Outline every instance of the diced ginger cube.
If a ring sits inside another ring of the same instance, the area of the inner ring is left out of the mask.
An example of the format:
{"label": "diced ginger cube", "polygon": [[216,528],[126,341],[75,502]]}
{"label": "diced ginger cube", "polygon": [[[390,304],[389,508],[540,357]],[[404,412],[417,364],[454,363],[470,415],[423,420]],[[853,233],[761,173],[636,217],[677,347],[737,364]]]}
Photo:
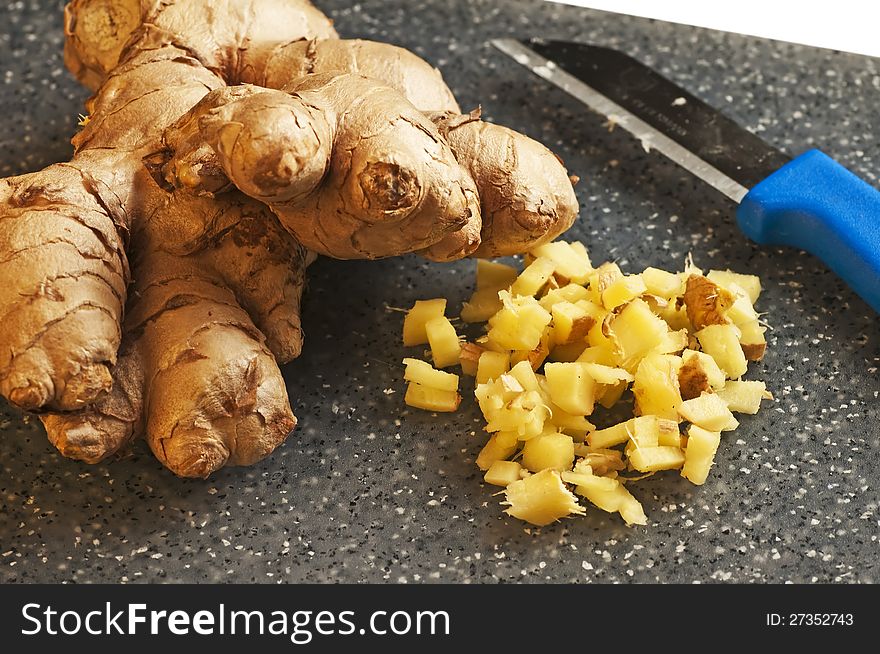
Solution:
{"label": "diced ginger cube", "polygon": [[658,419],[658,445],[662,446],[683,447],[685,440],[680,432],[677,420]]}
{"label": "diced ginger cube", "polygon": [[592,431],[587,437],[587,441],[590,447],[596,449],[610,448],[621,444],[626,443],[630,440],[632,432],[632,420],[628,420],[604,429]]}
{"label": "diced ginger cube", "polygon": [[511,353],[511,364],[517,364],[526,360],[533,370],[538,370],[548,356],[550,351],[550,338],[549,328],[547,328],[542,335],[537,347],[532,350],[520,350]]}
{"label": "diced ginger cube", "polygon": [[425,323],[425,328],[434,364],[438,369],[458,364],[461,351],[461,344],[455,329],[449,320],[443,316],[432,319]]}
{"label": "diced ginger cube", "polygon": [[665,335],[669,330],[667,324],[652,312],[647,304],[642,299],[635,299],[627,304],[609,323],[610,332],[621,353],[624,367],[633,371],[642,357],[661,343]]}
{"label": "diced ginger cube", "polygon": [[568,413],[576,415],[588,415],[592,413],[595,401],[596,383],[582,363],[547,363],[544,368],[548,391],[553,402]]}
{"label": "diced ginger cube", "polygon": [[682,398],[688,400],[697,397],[703,392],[710,392],[723,388],[726,380],[725,374],[718,366],[712,357],[702,352],[688,349],[682,353],[682,364],[679,370],[679,385]]}
{"label": "diced ginger cube", "polygon": [[536,437],[544,431],[544,424],[549,412],[539,393],[532,391],[523,391],[501,408],[486,414],[487,422],[485,429],[490,432],[503,431],[516,434],[519,440],[526,440]]}
{"label": "diced ginger cube", "polygon": [[603,346],[592,346],[585,349],[577,359],[578,362],[590,363],[594,363],[614,368],[617,368],[618,358],[614,350],[609,347]]}
{"label": "diced ginger cube", "polygon": [[544,526],[570,515],[583,515],[585,511],[576,498],[565,486],[557,470],[543,470],[542,471],[512,483],[505,488],[506,504],[509,505],[505,512],[512,516],[526,521],[537,526]]}
{"label": "diced ginger cube", "polygon": [[483,447],[476,460],[476,464],[481,470],[486,471],[497,461],[506,460],[516,452],[517,446],[515,439],[511,445],[510,440],[501,434],[494,434]]}
{"label": "diced ginger cube", "polygon": [[444,316],[447,301],[443,298],[416,301],[413,307],[408,311],[404,320],[403,331],[403,346],[413,346],[428,343],[426,328],[426,323],[433,319]]}
{"label": "diced ginger cube", "polygon": [[738,325],[741,331],[740,338],[740,344],[746,359],[750,361],[759,361],[763,358],[766,348],[766,342],[764,334],[767,329],[756,320]]}
{"label": "diced ginger cube", "polygon": [[685,456],[680,447],[660,446],[647,448],[637,448],[629,455],[629,461],[633,468],[641,472],[650,472],[662,470],[675,469],[681,468],[685,461]]}
{"label": "diced ginger cube", "polygon": [[482,347],[474,343],[466,342],[461,344],[461,348],[459,356],[459,361],[463,374],[470,376],[476,376],[478,368],[478,364],[480,357],[486,350]]}
{"label": "diced ginger cube", "polygon": [[589,375],[599,384],[612,385],[616,385],[621,382],[633,382],[634,376],[624,369],[591,362],[580,362]]}
{"label": "diced ginger cube", "polygon": [[490,381],[498,378],[509,370],[510,358],[508,353],[490,351],[486,350],[480,354],[477,367],[476,376],[476,384],[485,384]]}
{"label": "diced ginger cube", "polygon": [[687,329],[681,329],[677,331],[669,331],[663,336],[658,344],[652,351],[660,354],[678,354],[688,347],[689,341],[689,335]]}
{"label": "diced ginger cube", "polygon": [[552,317],[534,298],[527,296],[513,297],[504,290],[500,294],[504,307],[489,320],[489,326],[488,339],[509,350],[533,350],[539,346],[546,327],[550,324]]}
{"label": "diced ginger cube", "polygon": [[402,361],[406,366],[404,375],[404,379],[411,382],[415,382],[425,387],[443,391],[458,391],[459,379],[458,375],[434,369],[429,363],[417,359],[407,358]]}
{"label": "diced ginger cube", "polygon": [[739,326],[745,323],[757,321],[759,317],[757,312],[754,308],[745,290],[736,285],[732,285],[731,292],[735,295],[736,299],[727,311],[727,317],[735,324]]}
{"label": "diced ginger cube", "polygon": [[563,433],[553,432],[545,432],[525,442],[523,449],[522,466],[533,472],[538,472],[545,469],[552,469],[560,471],[571,469],[574,458],[574,443],[571,437]]}
{"label": "diced ginger cube", "polygon": [[517,278],[518,272],[514,267],[504,264],[484,259],[478,259],[476,273],[476,286],[477,290],[491,289],[496,291],[509,288]]}
{"label": "diced ginger cube", "polygon": [[740,329],[730,323],[729,325],[711,325],[695,333],[703,351],[714,359],[717,364],[725,373],[728,378],[737,379],[747,372],[747,361],[739,340]]}
{"label": "diced ginger cube", "polygon": [[636,371],[632,390],[635,404],[634,408],[637,415],[655,415],[666,419],[677,420],[679,407],[682,401],[679,385],[679,370],[682,364],[681,358],[673,355],[664,355],[651,353],[642,359]]}
{"label": "diced ginger cube", "polygon": [[612,513],[618,512],[627,524],[647,524],[647,518],[641,505],[618,480],[589,474],[574,476],[570,473],[565,476],[571,479],[570,483],[576,484],[576,493],[583,496],[601,510]]}
{"label": "diced ginger cube", "polygon": [[588,314],[584,308],[569,302],[558,302],[551,307],[551,313],[553,318],[552,327],[552,339],[555,345],[563,345],[578,341],[585,343],[586,337],[596,321],[594,317]]}
{"label": "diced ginger cube", "polygon": [[[628,421],[628,429],[629,445],[635,448],[650,448],[659,446],[660,431],[661,419],[656,416],[641,416]],[[663,420],[664,425],[667,425],[669,421]]]}
{"label": "diced ginger cube", "polygon": [[591,300],[596,304],[602,305],[602,294],[606,289],[619,279],[624,276],[618,265],[612,262],[607,262],[602,264],[591,273],[588,280]]}
{"label": "diced ginger cube", "polygon": [[756,302],[761,292],[761,284],[759,276],[736,273],[728,270],[724,271],[718,270],[710,270],[706,277],[717,284],[731,291],[731,285],[736,285],[746,291],[752,304]]}
{"label": "diced ginger cube", "polygon": [[572,415],[553,404],[550,406],[551,414],[547,421],[561,431],[572,437],[575,441],[582,442],[588,433],[595,430],[595,426],[587,420],[585,416]]}
{"label": "diced ginger cube", "polygon": [[589,301],[590,294],[588,290],[582,286],[575,284],[568,284],[559,288],[550,290],[541,298],[539,302],[546,310],[550,311],[552,306],[560,302],[565,302],[576,303],[582,301]]}
{"label": "diced ginger cube", "polygon": [[511,287],[511,292],[513,295],[532,296],[536,295],[540,289],[544,286],[553,274],[555,270],[555,265],[552,260],[544,257],[538,257],[529,265],[525,269],[518,277]]}
{"label": "diced ginger cube", "polygon": [[500,380],[491,380],[485,383],[477,384],[474,393],[481,411],[486,419],[488,420],[504,407],[508,399],[504,397],[503,389],[500,385]]}
{"label": "diced ginger cube", "polygon": [[602,303],[605,308],[610,311],[618,307],[647,292],[647,288],[644,282],[639,275],[627,275],[616,280],[607,287],[602,293]]}
{"label": "diced ginger cube", "polygon": [[539,391],[539,385],[538,378],[528,361],[522,361],[513,366],[509,371],[509,375],[515,379],[522,387],[526,391]]}
{"label": "diced ginger cube", "polygon": [[513,461],[497,460],[489,467],[484,476],[484,482],[498,486],[505,487],[514,482],[519,480],[521,475],[522,467],[518,462]]}
{"label": "diced ginger cube", "polygon": [[570,243],[562,241],[555,242],[547,243],[532,249],[530,254],[537,258],[543,257],[552,260],[558,274],[578,284],[584,284],[592,271],[592,266],[586,248],[579,242]]}
{"label": "diced ginger cube", "polygon": [[709,431],[718,431],[729,430],[732,424],[736,422],[726,403],[716,393],[703,393],[698,397],[682,402],[678,409],[682,418]]}
{"label": "diced ginger cube", "polygon": [[765,383],[761,381],[729,381],[717,394],[727,405],[729,410],[742,413],[755,414],[759,411],[762,399],[771,399],[774,397],[766,389]]}
{"label": "diced ginger cube", "polygon": [[460,313],[461,320],[467,323],[485,322],[501,309],[503,305],[498,295],[499,290],[490,288],[476,290],[467,301],[464,302]]}
{"label": "diced ginger cube", "polygon": [[730,322],[727,313],[736,299],[733,294],[705,277],[698,275],[691,275],[687,278],[685,292],[683,297],[689,319],[694,328],[698,330],[708,325],[725,324]]}
{"label": "diced ginger cube", "polygon": [[456,391],[440,390],[423,386],[415,382],[410,382],[405,395],[405,403],[413,407],[435,412],[453,412],[457,410],[461,400],[461,396]]}
{"label": "diced ginger cube", "polygon": [[683,282],[680,275],[655,268],[649,267],[644,270],[641,274],[642,281],[646,284],[647,293],[661,297],[671,299],[681,295],[684,290]]}
{"label": "diced ginger cube", "polygon": [[720,433],[716,431],[710,431],[696,425],[691,425],[688,431],[687,446],[685,450],[685,462],[681,470],[681,475],[696,485],[704,484],[708,476],[710,469],[714,462],[714,458],[720,443]]}

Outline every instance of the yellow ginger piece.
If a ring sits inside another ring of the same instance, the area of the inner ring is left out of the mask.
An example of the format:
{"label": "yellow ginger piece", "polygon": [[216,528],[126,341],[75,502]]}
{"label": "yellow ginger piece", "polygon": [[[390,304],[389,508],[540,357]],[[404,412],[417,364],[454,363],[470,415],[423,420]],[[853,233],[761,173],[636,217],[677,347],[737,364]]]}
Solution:
{"label": "yellow ginger piece", "polygon": [[489,329],[488,336],[489,340],[508,350],[524,350],[531,351],[538,347],[545,330],[552,320],[552,315],[542,307],[532,296],[521,296],[513,297],[508,291],[501,291],[500,296],[503,303],[503,308],[489,319]]}
{"label": "yellow ginger piece", "polygon": [[515,435],[500,432],[491,436],[480,452],[476,460],[476,464],[481,470],[486,471],[490,469],[496,462],[505,460],[511,457],[517,451],[517,439]]}
{"label": "yellow ginger piece", "polygon": [[586,338],[590,330],[596,322],[596,318],[588,313],[584,307],[570,302],[563,301],[552,305],[551,311],[552,317],[552,340],[555,345],[563,345],[575,342],[582,342],[586,348]]}
{"label": "yellow ginger piece", "polygon": [[492,380],[500,378],[500,376],[509,370],[510,364],[510,357],[508,353],[497,352],[486,350],[481,353],[478,360],[476,375],[476,380],[477,384],[484,384]]}
{"label": "yellow ginger piece", "polygon": [[459,362],[463,374],[469,376],[476,376],[478,370],[479,360],[481,356],[486,350],[482,347],[474,343],[464,342],[460,344]]}
{"label": "yellow ginger piece", "polygon": [[460,314],[462,321],[468,323],[485,322],[502,308],[502,303],[498,295],[498,290],[494,289],[483,289],[475,291],[471,296],[470,299],[464,302]]}
{"label": "yellow ginger piece", "polygon": [[760,409],[761,401],[765,399],[773,399],[772,394],[767,391],[765,383],[761,381],[729,381],[723,388],[717,392],[718,397],[725,402],[730,411],[756,415]]}
{"label": "yellow ginger piece", "polygon": [[682,278],[677,274],[668,272],[657,268],[650,267],[641,272],[641,278],[645,285],[647,293],[660,297],[668,299],[672,299],[683,294],[684,290],[684,286]]}
{"label": "yellow ginger piece", "polygon": [[546,258],[553,262],[557,275],[576,284],[584,284],[593,270],[587,250],[581,242],[572,242],[556,241],[539,246],[531,250],[530,254],[536,258]]}
{"label": "yellow ginger piece", "polygon": [[509,289],[517,277],[516,269],[507,265],[482,259],[477,259],[476,289],[469,299],[463,305],[460,316],[465,323],[484,322],[501,309],[503,305],[498,295],[499,291]]}
{"label": "yellow ginger piece", "polygon": [[571,283],[548,291],[540,298],[539,302],[546,310],[550,311],[555,304],[562,302],[567,302],[575,304],[582,302],[587,302],[584,308],[590,307],[594,308],[596,312],[605,312],[602,308],[596,305],[589,300],[590,296],[589,290],[582,286]]}
{"label": "yellow ginger piece", "polygon": [[685,461],[685,456],[680,447],[674,446],[655,446],[657,447],[637,448],[629,455],[629,461],[634,469],[643,472],[652,472],[656,471],[681,468]]}
{"label": "yellow ginger piece", "polygon": [[682,418],[709,431],[723,431],[735,429],[738,424],[724,400],[715,393],[703,393],[698,397],[682,402],[679,408],[679,412]]}
{"label": "yellow ginger piece", "polygon": [[588,415],[592,413],[595,401],[596,383],[590,374],[584,363],[549,363],[545,365],[544,371],[547,382],[547,389],[553,402],[568,413],[575,415]]}
{"label": "yellow ginger piece", "polygon": [[405,403],[410,406],[434,412],[453,412],[457,410],[461,400],[461,396],[455,391],[439,390],[435,388],[427,387],[415,382],[411,382],[408,386],[405,396]]}
{"label": "yellow ginger piece", "polygon": [[544,257],[538,257],[521,273],[511,287],[510,291],[513,295],[530,296],[535,296],[547,282],[553,274],[555,270],[555,265],[553,261]]}
{"label": "yellow ginger piece", "polygon": [[620,354],[624,367],[633,371],[637,368],[639,361],[662,342],[669,329],[667,324],[660,318],[653,313],[647,303],[640,299],[635,299],[627,304],[608,324],[611,338]]}
{"label": "yellow ginger piece", "polygon": [[426,328],[426,323],[433,319],[444,316],[447,302],[443,297],[437,299],[416,301],[413,307],[408,311],[404,320],[403,331],[403,346],[412,346],[429,343]]}
{"label": "yellow ginger piece", "polygon": [[601,294],[603,307],[610,311],[638,297],[647,292],[647,287],[645,283],[639,275],[627,275],[617,279],[608,286]]}
{"label": "yellow ginger piece", "polygon": [[516,269],[508,265],[483,259],[477,259],[476,284],[476,289],[481,290],[492,289],[497,291],[509,288],[517,278],[518,274]]}
{"label": "yellow ginger piece", "polygon": [[574,460],[574,443],[571,437],[563,433],[552,431],[543,433],[527,441],[523,448],[522,465],[527,469],[533,472],[538,472],[547,469],[562,471],[570,469]]}
{"label": "yellow ginger piece", "polygon": [[574,484],[576,493],[583,496],[601,510],[611,513],[618,512],[628,525],[636,524],[643,525],[647,524],[647,519],[642,506],[631,494],[621,482],[616,479],[593,475],[589,466],[579,465],[572,472],[562,473],[562,478],[568,483]]}
{"label": "yellow ginger piece", "polygon": [[678,409],[682,402],[679,384],[679,371],[682,365],[682,359],[678,356],[655,354],[646,355],[639,365],[636,371],[633,386],[633,393],[635,400],[634,408],[637,415],[656,415],[667,419],[678,420]]}
{"label": "yellow ginger piece", "polygon": [[731,271],[712,270],[705,276],[710,280],[719,285],[729,290],[735,285],[742,289],[747,293],[751,303],[753,304],[757,301],[762,289],[759,277],[752,275],[736,273]]}
{"label": "yellow ginger piece", "polygon": [[576,498],[566,487],[558,471],[552,470],[542,470],[542,471],[512,483],[506,487],[505,493],[507,508],[505,512],[509,515],[526,521],[537,526],[544,526],[571,515],[584,515],[585,511]]}
{"label": "yellow ginger piece", "polygon": [[758,322],[758,320],[740,324],[740,345],[743,351],[745,358],[750,361],[759,361],[763,358],[766,348],[766,343],[765,334],[766,328]]}
{"label": "yellow ginger piece", "polygon": [[685,450],[685,461],[680,474],[696,485],[703,485],[708,477],[709,471],[714,462],[714,458],[720,443],[720,432],[707,430],[697,425],[691,425],[688,431],[687,446]]}
{"label": "yellow ginger piece", "polygon": [[434,365],[439,368],[449,367],[458,364],[461,351],[461,343],[454,327],[448,319],[442,316],[431,319],[425,323],[425,329],[430,347]]}
{"label": "yellow ginger piece", "polygon": [[696,336],[703,351],[714,359],[717,364],[725,373],[729,379],[739,379],[747,370],[747,361],[739,341],[740,331],[735,325],[728,324],[726,325],[710,325],[697,332]]}
{"label": "yellow ginger piece", "polygon": [[522,466],[517,462],[513,461],[497,460],[489,467],[484,476],[484,482],[498,486],[505,487],[521,478]]}
{"label": "yellow ginger piece", "polygon": [[718,366],[712,357],[702,352],[688,349],[682,353],[682,363],[678,375],[679,386],[682,399],[687,400],[697,397],[703,392],[717,391],[725,386],[726,380],[725,374]]}

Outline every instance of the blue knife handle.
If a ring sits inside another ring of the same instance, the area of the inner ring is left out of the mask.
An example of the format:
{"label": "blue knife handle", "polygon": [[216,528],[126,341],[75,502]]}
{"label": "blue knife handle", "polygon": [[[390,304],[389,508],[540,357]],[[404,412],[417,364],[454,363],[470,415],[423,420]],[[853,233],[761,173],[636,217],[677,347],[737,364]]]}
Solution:
{"label": "blue knife handle", "polygon": [[880,192],[819,150],[810,150],[784,166],[759,183],[744,197],[737,211],[737,218],[742,231],[753,240],[762,244],[787,245],[805,250],[817,256],[837,274],[876,311],[880,314]]}

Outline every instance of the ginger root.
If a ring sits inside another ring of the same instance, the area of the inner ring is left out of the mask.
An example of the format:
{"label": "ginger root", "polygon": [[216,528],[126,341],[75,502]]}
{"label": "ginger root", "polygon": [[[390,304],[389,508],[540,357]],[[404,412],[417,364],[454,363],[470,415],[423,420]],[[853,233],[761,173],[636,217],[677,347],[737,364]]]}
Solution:
{"label": "ginger root", "polygon": [[14,405],[40,414],[52,443],[66,456],[93,463],[123,451],[143,436],[156,456],[178,476],[206,477],[224,465],[251,465],[280,445],[296,423],[278,365],[298,356],[303,345],[298,305],[313,252],[341,258],[374,258],[416,252],[435,260],[516,253],[552,239],[572,224],[579,208],[565,168],[546,148],[522,135],[478,120],[478,113],[463,115],[439,72],[406,50],[378,43],[338,40],[330,21],[306,0],[72,0],[65,9],[65,64],[80,81],[95,91],[71,161],[0,181],[0,393]]}

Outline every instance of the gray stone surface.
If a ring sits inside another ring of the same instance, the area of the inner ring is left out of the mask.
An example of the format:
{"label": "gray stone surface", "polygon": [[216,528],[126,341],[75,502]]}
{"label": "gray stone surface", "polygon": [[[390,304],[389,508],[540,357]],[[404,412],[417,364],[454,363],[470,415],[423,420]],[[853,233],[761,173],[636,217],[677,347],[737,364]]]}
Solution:
{"label": "gray stone surface", "polygon": [[[755,247],[738,234],[729,202],[619,131],[607,132],[601,119],[486,47],[489,37],[513,35],[577,38],[618,47],[645,60],[792,154],[817,145],[876,185],[880,166],[880,65],[873,59],[529,1],[428,0],[424,2],[319,0],[344,35],[386,40],[407,46],[439,65],[465,107],[482,103],[487,116],[545,141],[583,180],[577,188],[583,213],[572,235],[589,241],[595,261],[611,256],[627,269],[679,266],[689,251],[703,267],[728,267],[761,275],[766,289],[759,306],[772,326],[768,356],[749,376],[766,379],[778,399],[758,417],[743,417],[741,429],[726,436],[709,483],[698,489],[673,474],[646,481],[636,490],[650,517],[649,527],[629,529],[596,509],[586,518],[538,530],[502,516],[494,489],[483,486],[472,462],[480,447],[474,408],[440,420],[404,410],[400,377],[400,314],[385,309],[443,293],[458,301],[468,293],[473,263],[440,266],[409,258],[374,263],[321,261],[313,267],[305,314],[307,351],[285,371],[300,428],[272,458],[250,469],[225,470],[207,482],[178,480],[161,468],[143,447],[125,461],[91,467],[63,459],[49,446],[38,423],[0,406],[0,582],[237,581],[546,582],[878,581],[880,433],[877,317],[822,266],[804,253]],[[86,95],[62,69],[61,0],[3,1],[0,10],[0,175],[16,174],[69,157],[68,141]]]}

